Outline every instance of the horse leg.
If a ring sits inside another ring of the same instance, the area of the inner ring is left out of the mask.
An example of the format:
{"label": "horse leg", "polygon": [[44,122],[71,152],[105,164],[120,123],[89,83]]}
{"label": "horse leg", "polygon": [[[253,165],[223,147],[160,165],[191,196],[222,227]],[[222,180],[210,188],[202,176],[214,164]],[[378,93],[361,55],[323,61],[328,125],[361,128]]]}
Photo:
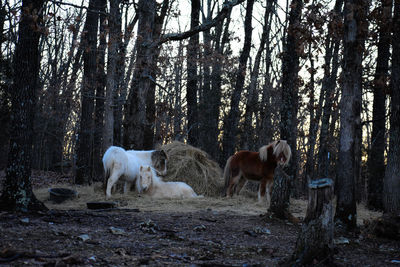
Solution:
{"label": "horse leg", "polygon": [[241,176],[240,172],[239,174],[235,176],[231,176],[230,179],[226,194],[227,196],[232,197],[234,192],[233,188],[238,182]]}
{"label": "horse leg", "polygon": [[237,185],[236,186],[236,190],[235,190],[237,195],[239,195],[240,192],[244,186],[247,182],[248,180],[243,176],[241,176],[239,180]]}
{"label": "horse leg", "polygon": [[272,188],[273,182],[272,180],[268,180],[266,187],[267,201],[267,206],[269,207],[271,203],[271,198]]}
{"label": "horse leg", "polygon": [[131,183],[127,181],[124,182],[124,186],[123,190],[124,194],[127,194],[128,190],[128,184],[130,189],[130,187]]}
{"label": "horse leg", "polygon": [[266,179],[262,179],[260,182],[258,194],[258,201],[261,202],[263,201],[261,200],[265,197],[266,189],[266,185],[267,181]]}
{"label": "horse leg", "polygon": [[114,184],[117,182],[121,175],[117,172],[115,172],[117,171],[113,172],[111,176],[109,178],[107,182],[106,195],[106,197],[107,199],[111,197],[111,190]]}

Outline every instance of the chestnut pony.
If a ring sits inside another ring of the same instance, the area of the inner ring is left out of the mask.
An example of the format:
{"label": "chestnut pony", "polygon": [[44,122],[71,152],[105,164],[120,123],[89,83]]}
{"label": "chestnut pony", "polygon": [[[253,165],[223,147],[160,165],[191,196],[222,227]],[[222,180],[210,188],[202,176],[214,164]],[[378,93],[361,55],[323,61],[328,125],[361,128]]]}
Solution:
{"label": "chestnut pony", "polygon": [[260,183],[258,193],[258,200],[261,201],[267,191],[267,202],[270,203],[270,195],[273,182],[274,171],[278,164],[284,166],[288,164],[291,156],[291,150],[286,140],[279,140],[271,143],[260,148],[259,152],[245,151],[239,151],[232,156],[228,158],[224,171],[225,189],[225,195],[231,198],[235,190],[237,195],[248,180],[259,181]]}

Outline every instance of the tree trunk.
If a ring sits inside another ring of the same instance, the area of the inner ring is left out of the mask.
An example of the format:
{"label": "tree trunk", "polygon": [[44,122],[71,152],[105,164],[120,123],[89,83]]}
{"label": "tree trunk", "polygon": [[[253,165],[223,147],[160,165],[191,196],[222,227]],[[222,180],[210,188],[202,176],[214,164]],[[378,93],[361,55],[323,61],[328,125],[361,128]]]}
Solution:
{"label": "tree trunk", "polygon": [[260,147],[272,141],[273,135],[273,130],[271,113],[273,112],[271,108],[271,91],[272,87],[271,78],[271,58],[270,35],[272,23],[272,17],[276,8],[275,5],[276,3],[273,1],[269,1],[267,8],[271,5],[270,17],[268,21],[267,36],[265,52],[265,58],[264,62],[265,66],[265,74],[264,82],[262,90],[262,96],[261,103],[259,109],[260,118],[259,123],[257,127],[259,134],[259,139],[257,143],[257,147]]}
{"label": "tree trunk", "polygon": [[96,73],[97,75],[96,61],[98,21],[99,0],[90,0],[83,34],[85,34],[84,43],[84,51],[83,55],[84,61],[84,68],[81,92],[81,105],[80,126],[77,144],[77,157],[75,183],[80,184],[92,184],[92,170],[93,166],[92,162],[93,156],[93,137],[94,127],[93,123],[94,101],[96,86]]}
{"label": "tree trunk", "polygon": [[[182,128],[182,81],[183,65],[183,61],[176,61],[174,64],[174,72],[175,76],[174,83],[174,87],[173,85],[175,95],[173,101],[174,105],[173,116],[173,140],[183,141]],[[181,58],[183,57],[183,45],[181,41],[178,46],[178,57]]]}
{"label": "tree trunk", "polygon": [[[215,57],[213,67],[212,65],[211,80],[211,91],[213,94],[214,99],[212,100],[213,104],[211,108],[210,115],[209,125],[210,133],[209,131],[208,143],[214,145],[210,146],[210,150],[207,151],[213,159],[218,160],[220,151],[220,147],[215,145],[216,143],[217,145],[220,132],[219,130],[221,98],[222,75],[223,63],[224,49],[229,39],[229,29],[230,21],[231,9],[230,9],[227,16],[226,21],[224,26],[223,21],[217,26],[216,31],[216,36],[214,40],[215,45],[214,49],[217,56]],[[222,33],[222,39],[220,38]]]}
{"label": "tree trunk", "polygon": [[[189,40],[187,51],[187,93],[186,97],[187,101],[187,125],[188,143],[193,146],[197,146],[198,144],[199,133],[198,132],[198,123],[199,119],[197,101],[198,82],[197,71],[197,66],[199,50],[199,35],[195,33]],[[193,0],[191,7],[191,30],[199,25],[200,4],[200,0]]]}
{"label": "tree trunk", "polygon": [[390,40],[391,36],[390,25],[393,0],[382,0],[381,12],[382,16],[378,18],[379,27],[380,27],[376,70],[373,85],[374,96],[373,103],[373,120],[371,142],[371,149],[369,153],[367,164],[368,170],[368,207],[371,209],[383,210],[382,193],[383,195],[383,179],[385,175],[385,164],[384,160],[385,146],[385,114],[386,110],[385,103],[386,98],[388,74],[390,51]]}
{"label": "tree trunk", "polygon": [[303,4],[302,0],[292,0],[291,9],[289,16],[289,23],[286,41],[284,45],[284,52],[282,66],[282,96],[281,119],[280,131],[281,139],[287,140],[292,150],[292,158],[289,166],[288,173],[291,177],[292,175],[295,180],[297,176],[297,147],[296,143],[297,133],[298,92],[299,83],[298,80],[300,43],[299,45],[300,29],[299,30]]}
{"label": "tree trunk", "polygon": [[[248,97],[246,105],[245,115],[245,119],[243,127],[242,145],[242,149],[255,150],[255,141],[253,121],[253,116],[258,109],[258,96],[259,94],[257,90],[258,81],[262,56],[263,51],[264,53],[266,42],[267,44],[267,38],[269,38],[270,26],[269,18],[272,11],[272,1],[268,1],[265,9],[263,30],[260,41],[259,47],[256,55],[254,64],[250,79],[250,84],[248,90]],[[264,142],[268,142],[265,139]]]}
{"label": "tree trunk", "polygon": [[324,101],[321,121],[320,140],[318,154],[317,175],[320,177],[328,177],[328,171],[329,163],[328,154],[330,141],[328,141],[329,137],[329,123],[332,111],[332,105],[334,100],[336,84],[337,74],[340,65],[339,58],[339,54],[341,38],[341,34],[335,26],[342,22],[342,16],[343,0],[336,0],[334,8],[332,12],[332,17],[328,25],[328,31],[325,42],[325,53],[324,76],[322,81],[321,96]]}
{"label": "tree trunk", "polygon": [[38,75],[40,66],[38,45],[41,32],[45,29],[38,23],[42,23],[43,0],[39,0],[33,1],[25,0],[22,2],[20,22],[18,33],[18,40],[15,51],[14,71],[19,71],[14,73],[13,86],[11,93],[12,114],[10,146],[6,174],[6,180],[4,181],[2,194],[0,198],[0,210],[20,211],[24,212],[47,209],[44,204],[37,200],[32,190],[31,181],[32,148],[34,135],[33,126],[37,98],[36,94],[38,83]]}
{"label": "tree trunk", "polygon": [[[203,32],[203,51],[201,60],[200,60],[203,72],[201,76],[202,77],[202,81],[200,89],[199,108],[200,112],[199,113],[199,148],[209,153],[208,151],[212,151],[212,148],[215,147],[215,143],[211,143],[213,138],[210,138],[210,134],[212,130],[211,125],[213,124],[209,123],[213,120],[213,106],[219,101],[215,98],[218,97],[220,92],[216,91],[212,91],[211,82],[211,66],[214,59],[212,55],[212,39],[211,30],[209,29]],[[207,13],[203,17],[202,23],[205,24],[212,20],[211,1],[207,0],[207,11],[201,13]],[[221,29],[220,25],[224,23],[221,21],[216,27],[216,31]]]}
{"label": "tree trunk", "polygon": [[155,20],[156,6],[156,0],[147,1],[145,0],[140,0],[138,6],[139,19],[138,24],[138,36],[141,36],[137,40],[137,54],[134,73],[125,113],[124,130],[124,147],[139,150],[144,149],[145,133],[145,128],[148,127],[151,122],[148,121],[146,99],[151,87],[151,83],[155,82],[151,76],[152,72],[155,67],[154,58],[154,47],[152,47]]}
{"label": "tree trunk", "polygon": [[[160,54],[161,46],[156,46],[158,47],[153,48],[152,54],[153,52],[152,58],[154,66],[150,68],[150,76],[153,78],[146,96],[146,116],[147,122],[144,129],[144,134],[143,149],[154,149],[156,121],[155,123],[156,114],[155,99],[156,84],[156,80],[158,75],[157,62]],[[155,23],[154,27],[153,38],[154,42],[159,39],[161,34],[163,23],[169,9],[169,0],[163,0],[161,11],[159,16],[155,12]]]}
{"label": "tree trunk", "polygon": [[[320,114],[322,109],[320,105],[316,108],[318,109],[315,113],[315,92],[314,94],[315,88],[315,75],[314,60],[312,52],[312,44],[310,41],[308,55],[310,63],[310,81],[308,85],[309,96],[310,96],[308,107],[310,115],[309,131],[308,136],[308,148],[306,158],[305,173],[303,179],[303,184],[302,189],[306,189],[307,181],[315,179],[314,171],[315,160],[314,162],[315,155],[315,145],[317,136]],[[312,38],[312,36],[309,37]]]}
{"label": "tree trunk", "polygon": [[105,90],[107,79],[104,69],[105,69],[105,52],[107,47],[106,30],[106,16],[107,0],[99,0],[99,12],[100,10],[99,19],[99,30],[100,34],[99,41],[99,45],[97,49],[97,74],[96,89],[95,108],[94,112],[95,116],[95,124],[93,140],[93,160],[92,179],[95,181],[103,181],[103,170],[102,157],[105,150],[103,150],[103,137],[105,104]]}
{"label": "tree trunk", "polygon": [[[288,174],[294,182],[297,176],[297,148],[296,144],[297,132],[298,91],[299,53],[299,38],[299,29],[300,23],[303,4],[302,0],[294,0],[291,5],[291,10],[289,16],[289,26],[286,39],[284,46],[284,53],[282,65],[282,71],[283,75],[282,80],[282,99],[281,114],[280,131],[281,139],[286,140],[291,148],[292,153],[292,157],[289,165]],[[289,196],[282,199],[271,201],[271,209],[276,213],[289,214],[288,209],[289,205],[290,187],[290,183],[288,182],[281,185],[288,187],[281,190],[288,192]],[[274,187],[273,191],[278,190],[278,187]],[[285,200],[286,204],[280,204]],[[284,209],[282,211],[278,209]]]}
{"label": "tree trunk", "polygon": [[391,82],[392,86],[391,95],[391,106],[389,151],[386,170],[384,180],[383,197],[383,201],[385,212],[399,215],[400,211],[400,136],[400,123],[399,125],[400,117],[400,31],[399,33],[400,25],[400,0],[395,0],[393,22],[393,38],[392,44],[393,48],[392,65],[392,77]]}
{"label": "tree trunk", "polygon": [[333,206],[332,202],[333,198],[333,181],[328,178],[315,180],[309,184],[310,193],[308,203],[307,213],[300,233],[299,233],[294,254],[292,258],[297,266],[302,266],[310,264],[315,264],[315,259],[318,263],[322,263],[326,264],[332,261],[333,251],[334,246],[333,241],[334,230],[333,217]]}
{"label": "tree trunk", "polygon": [[361,87],[362,57],[363,41],[365,38],[366,27],[365,20],[366,17],[365,10],[366,1],[362,0],[345,0],[344,11],[345,24],[344,33],[344,64],[343,71],[344,75],[343,79],[342,96],[340,105],[341,109],[340,118],[340,139],[337,172],[337,202],[335,220],[348,228],[346,229],[352,229],[356,227],[356,210],[355,187],[355,181],[359,173],[358,167],[359,163],[357,162],[359,147],[358,139],[361,126],[361,120],[360,116],[361,110]]}
{"label": "tree trunk", "polygon": [[239,104],[244,85],[245,78],[247,67],[247,61],[249,57],[251,46],[252,24],[252,16],[253,10],[254,0],[247,0],[246,12],[244,25],[245,31],[245,35],[244,40],[243,49],[240,55],[238,68],[236,72],[236,80],[234,89],[231,98],[230,106],[230,110],[226,119],[224,123],[224,132],[222,146],[223,146],[222,157],[221,162],[225,162],[227,158],[233,154],[235,150],[237,139],[236,141],[237,127],[239,122],[240,116]]}
{"label": "tree trunk", "polygon": [[[339,49],[340,43],[337,39],[334,44],[332,59],[332,72],[325,70],[322,88],[322,92],[325,100],[321,122],[320,141],[318,155],[318,170],[317,172],[319,177],[328,177],[329,160],[328,156],[329,148],[333,145],[328,142],[330,136],[329,133],[329,122],[331,117],[332,111],[332,105],[334,102],[335,92],[337,73],[340,65],[339,60]],[[325,57],[325,67],[331,61],[329,54],[328,55],[328,51]]]}
{"label": "tree trunk", "polygon": [[120,8],[120,0],[110,1],[109,29],[108,53],[107,72],[106,94],[104,131],[103,132],[103,151],[106,151],[110,146],[114,144],[114,113],[113,106],[117,104],[114,102],[114,97],[116,94],[118,82],[117,79],[117,65],[118,49],[120,30],[120,24],[118,23],[121,19],[120,16],[121,16],[119,8]]}
{"label": "tree trunk", "polygon": [[115,19],[114,23],[115,23],[114,27],[118,37],[116,40],[119,48],[117,68],[116,71],[117,88],[113,98],[114,107],[113,109],[114,123],[113,140],[113,144],[117,146],[122,146],[123,144],[122,136],[123,114],[123,107],[126,101],[127,89],[133,67],[133,64],[136,53],[135,52],[136,50],[134,46],[132,54],[125,76],[125,62],[128,44],[131,38],[132,34],[131,34],[138,20],[138,16],[137,12],[132,20],[125,29],[124,39],[122,39],[122,31],[121,33],[122,21],[121,13],[118,9],[118,15]]}
{"label": "tree trunk", "polygon": [[288,176],[282,169],[279,165],[275,170],[274,179],[273,189],[271,195],[271,203],[269,209],[269,211],[273,213],[277,218],[284,219],[290,219],[291,217],[289,212],[290,190],[291,185],[292,177]]}

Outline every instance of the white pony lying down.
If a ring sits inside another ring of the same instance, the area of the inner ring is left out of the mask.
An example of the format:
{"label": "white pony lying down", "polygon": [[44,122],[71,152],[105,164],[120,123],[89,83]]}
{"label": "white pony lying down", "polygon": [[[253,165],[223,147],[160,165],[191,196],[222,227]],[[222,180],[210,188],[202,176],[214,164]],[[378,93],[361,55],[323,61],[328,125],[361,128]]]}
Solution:
{"label": "white pony lying down", "polygon": [[156,174],[154,170],[149,166],[140,166],[139,177],[136,182],[136,187],[139,193],[143,193],[152,197],[153,198],[188,198],[201,197],[203,196],[198,196],[190,186],[183,182],[165,182],[160,179]]}
{"label": "white pony lying down", "polygon": [[150,165],[161,175],[165,175],[167,171],[167,160],[168,158],[166,154],[163,150],[151,150],[147,151],[125,150],[121,147],[111,146],[106,151],[102,159],[105,173],[105,178],[106,198],[111,198],[111,190],[114,184],[120,179],[124,181],[124,192],[126,194],[131,183],[135,182],[139,174],[139,169],[141,165]]}

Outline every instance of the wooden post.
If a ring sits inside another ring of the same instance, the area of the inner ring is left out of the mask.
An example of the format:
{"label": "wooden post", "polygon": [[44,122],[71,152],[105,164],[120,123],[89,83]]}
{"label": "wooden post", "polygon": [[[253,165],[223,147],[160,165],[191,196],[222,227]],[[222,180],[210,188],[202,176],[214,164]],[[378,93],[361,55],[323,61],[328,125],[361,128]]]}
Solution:
{"label": "wooden post", "polygon": [[316,261],[325,263],[331,261],[333,253],[333,232],[334,228],[333,219],[333,207],[332,203],[333,193],[333,181],[327,177],[319,180],[312,181],[309,185],[310,193],[306,217],[296,243],[296,248],[292,258],[295,262],[295,265],[301,265],[310,264]]}

